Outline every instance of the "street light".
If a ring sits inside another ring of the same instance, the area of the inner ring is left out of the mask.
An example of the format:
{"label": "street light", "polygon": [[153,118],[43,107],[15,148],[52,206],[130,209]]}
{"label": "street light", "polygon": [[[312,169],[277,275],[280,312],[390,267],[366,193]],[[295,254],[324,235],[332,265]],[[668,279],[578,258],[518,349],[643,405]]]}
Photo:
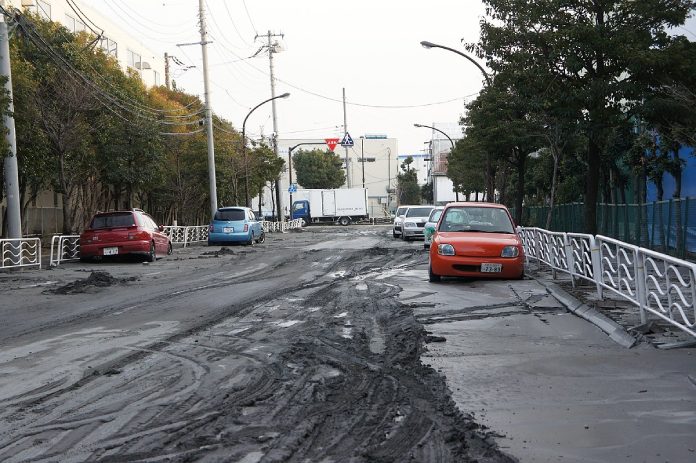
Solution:
{"label": "street light", "polygon": [[[454,142],[449,135],[448,135],[443,131],[431,126],[414,123],[414,127],[419,128],[428,128],[439,133],[443,135],[448,139],[451,144],[451,152],[453,152],[455,147],[455,143]],[[459,201],[459,197],[458,192],[455,187],[455,197],[456,201]],[[431,170],[432,168],[432,164],[433,154],[431,151]]]}
{"label": "street light", "polygon": [[428,49],[435,48],[439,48],[447,50],[457,54],[465,58],[475,65],[481,72],[484,76],[486,80],[487,85],[491,86],[492,83],[489,74],[485,70],[478,62],[468,55],[458,50],[442,45],[437,44],[427,41],[421,41],[420,43],[424,48]]}
{"label": "street light", "polygon": [[280,98],[288,98],[290,95],[290,93],[286,93],[263,101],[253,108],[251,109],[244,119],[242,129],[243,157],[244,161],[245,175],[245,206],[250,208],[249,187],[249,177],[247,155],[246,142],[245,131],[245,127],[247,120],[252,113],[258,108],[264,104]]}

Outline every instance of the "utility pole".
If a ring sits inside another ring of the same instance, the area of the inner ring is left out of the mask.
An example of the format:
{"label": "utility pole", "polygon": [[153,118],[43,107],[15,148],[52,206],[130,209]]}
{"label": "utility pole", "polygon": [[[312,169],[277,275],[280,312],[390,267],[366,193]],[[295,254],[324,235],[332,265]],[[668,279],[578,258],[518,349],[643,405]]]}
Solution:
{"label": "utility pole", "polygon": [[[351,179],[350,164],[348,147],[346,145],[345,150],[346,177],[347,188],[351,188]],[[345,88],[343,88],[343,102],[344,124],[344,136],[348,134],[347,116],[346,105],[346,97]]]}
{"label": "utility pole", "polygon": [[170,57],[167,52],[164,53],[165,67],[165,85],[168,90],[171,90],[170,83],[170,66],[169,61]]}
{"label": "utility pole", "polygon": [[[273,54],[276,53],[275,46],[278,43],[273,43],[272,41],[274,37],[283,37],[283,34],[274,34],[269,30],[266,36],[267,41],[266,45],[269,57],[271,91],[271,98],[275,98],[275,82],[273,60]],[[275,155],[279,158],[278,145],[278,128],[277,121],[276,104],[275,100],[272,100],[272,112],[273,130],[274,134],[273,139],[273,146]],[[277,177],[275,181],[277,216],[278,221],[283,221],[284,215],[282,205],[282,198],[280,188],[280,177]],[[257,35],[255,40],[261,36]]]}
{"label": "utility pole", "polygon": [[13,116],[14,112],[12,86],[8,28],[3,14],[0,14],[0,74],[6,77],[5,89],[9,97],[8,113],[3,116],[6,132],[6,139],[9,149],[4,158],[4,176],[7,201],[7,230],[9,238],[18,239],[22,237],[21,224],[21,212],[19,194],[18,169],[15,124]]}
{"label": "utility pole", "polygon": [[199,14],[202,54],[202,59],[204,83],[204,99],[207,136],[208,154],[208,168],[210,196],[211,220],[214,216],[217,209],[216,175],[215,164],[212,111],[210,101],[210,96],[208,70],[207,43],[208,45],[204,5],[204,0],[199,0]]}

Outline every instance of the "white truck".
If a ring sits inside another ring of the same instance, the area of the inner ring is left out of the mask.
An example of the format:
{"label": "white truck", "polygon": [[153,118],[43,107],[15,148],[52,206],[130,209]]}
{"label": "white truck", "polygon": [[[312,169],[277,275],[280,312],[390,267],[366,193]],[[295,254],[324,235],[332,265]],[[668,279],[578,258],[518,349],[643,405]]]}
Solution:
{"label": "white truck", "polygon": [[348,189],[311,189],[299,190],[292,194],[291,219],[302,219],[304,224],[321,223],[338,223],[346,227],[352,222],[369,218],[368,209],[368,194],[366,189],[360,188],[352,188]]}

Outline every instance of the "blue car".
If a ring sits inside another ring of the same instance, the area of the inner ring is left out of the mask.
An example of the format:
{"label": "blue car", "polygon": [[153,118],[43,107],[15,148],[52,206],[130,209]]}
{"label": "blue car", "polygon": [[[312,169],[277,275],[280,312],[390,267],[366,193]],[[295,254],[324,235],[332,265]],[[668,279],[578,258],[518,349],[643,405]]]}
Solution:
{"label": "blue car", "polygon": [[242,207],[224,207],[217,210],[213,220],[209,227],[208,240],[208,245],[213,245],[217,244],[221,245],[235,243],[242,243],[248,245],[252,245],[255,243],[263,243],[265,240],[265,234],[261,223],[250,208]]}

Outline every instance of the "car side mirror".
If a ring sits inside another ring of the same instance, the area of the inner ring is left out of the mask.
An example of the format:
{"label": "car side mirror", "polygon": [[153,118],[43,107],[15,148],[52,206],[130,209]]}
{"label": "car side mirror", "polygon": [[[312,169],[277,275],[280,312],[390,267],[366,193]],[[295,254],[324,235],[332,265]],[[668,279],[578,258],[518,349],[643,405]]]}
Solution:
{"label": "car side mirror", "polygon": [[164,227],[163,225],[160,225],[159,224],[158,229],[160,232],[164,231]]}

